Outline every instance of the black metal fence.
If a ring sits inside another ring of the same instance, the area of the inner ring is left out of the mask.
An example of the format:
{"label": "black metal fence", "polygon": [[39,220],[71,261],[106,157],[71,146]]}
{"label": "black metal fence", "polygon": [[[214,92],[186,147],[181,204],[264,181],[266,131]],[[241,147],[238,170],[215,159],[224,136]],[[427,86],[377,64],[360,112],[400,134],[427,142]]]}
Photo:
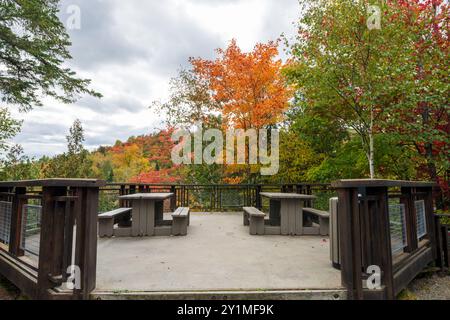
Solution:
{"label": "black metal fence", "polygon": [[189,207],[193,210],[207,212],[238,211],[247,206],[253,206],[262,209],[269,209],[269,201],[261,197],[261,192],[287,192],[311,195],[315,195],[317,199],[306,205],[324,210],[328,210],[328,203],[330,198],[337,195],[328,184],[300,184],[278,185],[176,185],[134,184],[110,184],[100,190],[100,211],[104,212],[122,206],[127,206],[127,204],[119,201],[117,196],[138,193],[145,193],[168,192],[174,193],[175,195],[170,204],[171,208],[180,207]]}

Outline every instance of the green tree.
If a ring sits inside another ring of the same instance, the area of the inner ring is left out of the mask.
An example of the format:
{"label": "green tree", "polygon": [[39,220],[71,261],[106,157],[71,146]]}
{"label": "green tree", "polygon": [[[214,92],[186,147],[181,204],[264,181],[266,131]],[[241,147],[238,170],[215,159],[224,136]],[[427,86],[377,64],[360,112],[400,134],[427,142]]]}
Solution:
{"label": "green tree", "polygon": [[169,127],[191,127],[194,123],[199,122],[206,124],[220,125],[221,119],[216,115],[219,110],[219,104],[215,102],[212,97],[210,88],[208,82],[203,79],[191,69],[183,69],[179,71],[178,76],[171,79],[170,84],[170,95],[168,101],[162,102],[154,102],[152,108],[166,114],[166,122]]}
{"label": "green tree", "polygon": [[367,25],[368,10],[369,2],[365,0],[352,1],[348,0],[339,1],[319,0],[313,2],[300,0],[306,9],[299,23],[299,35],[292,49],[293,60],[286,73],[299,92],[306,105],[325,118],[332,117],[341,128],[351,130],[359,136],[367,159],[370,177],[375,178],[375,137],[381,122],[380,117],[381,111],[394,104],[403,97],[404,92],[410,92],[413,82],[416,66],[410,61],[415,48],[411,44],[413,35],[407,32],[399,32],[397,22],[384,23],[382,30],[370,30]]}
{"label": "green tree", "polygon": [[57,99],[65,103],[73,102],[79,94],[88,94],[99,97],[98,93],[87,88],[91,80],[78,78],[75,72],[63,65],[65,61],[72,58],[68,49],[71,44],[69,37],[62,22],[58,18],[58,0],[8,0],[1,2],[0,11],[0,63],[1,67],[0,76],[0,91],[3,102],[19,106],[21,110],[29,110],[36,106],[42,106],[41,96],[49,96]]}
{"label": "green tree", "polygon": [[21,122],[17,121],[12,118],[8,109],[6,108],[0,108],[0,152],[8,149],[7,141],[15,136],[20,130]]}
{"label": "green tree", "polygon": [[85,140],[84,135],[84,131],[80,120],[76,119],[73,124],[69,131],[69,135],[66,136],[67,141],[68,153],[70,155],[76,155],[81,153],[84,149],[83,143]]}
{"label": "green tree", "polygon": [[22,180],[35,179],[39,177],[39,165],[33,160],[24,155],[23,147],[19,145],[15,145],[10,148],[2,161],[2,168],[0,172],[0,176],[1,180],[6,181],[13,181]]}
{"label": "green tree", "polygon": [[83,147],[84,137],[84,131],[80,121],[76,119],[69,131],[69,134],[66,138],[68,151],[51,159],[45,169],[45,177],[72,178],[89,178],[92,173],[92,161],[89,156],[89,152]]}
{"label": "green tree", "polygon": [[[26,112],[37,106],[42,106],[42,98],[46,96],[67,103],[74,102],[81,94],[87,94],[101,98],[100,94],[88,88],[90,80],[79,78],[73,70],[64,66],[64,63],[72,58],[68,49],[71,44],[69,37],[63,24],[57,17],[59,0],[1,0],[0,5],[0,100],[8,106],[17,106],[19,111]],[[3,140],[13,138],[20,130],[20,123],[11,118],[5,107],[0,109],[0,146],[4,147]]]}

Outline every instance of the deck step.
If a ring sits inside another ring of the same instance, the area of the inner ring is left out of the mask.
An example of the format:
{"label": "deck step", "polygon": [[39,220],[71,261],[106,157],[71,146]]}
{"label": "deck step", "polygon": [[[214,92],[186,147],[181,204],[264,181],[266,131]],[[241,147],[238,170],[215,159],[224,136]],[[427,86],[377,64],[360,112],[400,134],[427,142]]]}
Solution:
{"label": "deck step", "polygon": [[91,300],[347,300],[347,291],[341,288],[339,289],[317,290],[276,290],[240,291],[193,291],[165,292],[130,292],[126,291],[122,292],[110,292],[94,291],[91,296]]}

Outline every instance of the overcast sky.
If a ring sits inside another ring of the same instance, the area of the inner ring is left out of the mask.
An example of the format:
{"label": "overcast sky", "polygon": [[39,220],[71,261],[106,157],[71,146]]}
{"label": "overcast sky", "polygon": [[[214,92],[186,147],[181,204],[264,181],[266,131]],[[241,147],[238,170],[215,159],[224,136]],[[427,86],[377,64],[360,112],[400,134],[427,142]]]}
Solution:
{"label": "overcast sky", "polygon": [[296,33],[293,24],[297,19],[299,11],[298,0],[105,0],[63,0],[61,4],[61,18],[64,23],[71,16],[66,12],[72,4],[81,8],[81,30],[68,30],[73,44],[71,51],[74,59],[69,64],[80,76],[92,79],[92,87],[103,94],[103,99],[85,97],[70,106],[46,99],[44,106],[26,114],[14,114],[24,120],[22,131],[13,141],[22,145],[29,156],[51,155],[65,151],[66,142],[65,137],[73,121],[78,118],[82,121],[85,130],[86,146],[90,149],[103,145],[111,145],[117,140],[126,140],[129,136],[149,133],[163,127],[163,116],[148,108],[153,101],[163,100],[167,97],[169,79],[177,75],[177,70],[186,65],[189,57],[214,58],[214,48],[225,47],[232,38],[236,38],[240,47],[250,51],[256,43],[276,39],[283,33],[290,38]]}

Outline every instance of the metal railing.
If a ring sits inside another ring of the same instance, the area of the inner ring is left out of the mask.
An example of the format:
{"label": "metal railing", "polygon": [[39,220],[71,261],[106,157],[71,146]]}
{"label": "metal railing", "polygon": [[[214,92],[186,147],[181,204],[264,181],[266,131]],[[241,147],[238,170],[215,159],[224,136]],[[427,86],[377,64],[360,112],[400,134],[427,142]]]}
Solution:
{"label": "metal railing", "polygon": [[[430,263],[437,260],[442,252],[439,239],[440,227],[435,221],[433,209],[433,191],[434,183],[426,182],[397,181],[387,180],[366,180],[344,180],[333,183],[339,195],[338,209],[339,213],[339,233],[342,280],[343,284],[348,290],[349,299],[394,299],[400,291],[404,289],[414,277]],[[371,269],[375,265],[381,272],[381,285],[378,291],[368,289],[366,282]]]}
{"label": "metal railing", "polygon": [[129,205],[126,201],[118,201],[118,196],[137,193],[171,192],[175,195],[170,204],[171,209],[178,207],[189,207],[195,211],[210,212],[239,211],[246,206],[252,206],[265,210],[269,209],[269,201],[261,197],[261,192],[287,192],[312,195],[317,196],[317,199],[306,204],[308,206],[328,211],[329,199],[337,194],[332,190],[329,184],[305,184],[271,185],[267,184],[255,185],[193,185],[139,184],[110,184],[100,190],[100,211],[105,212],[118,207],[125,207]]}
{"label": "metal railing", "polygon": [[40,240],[41,226],[42,210],[42,206],[38,205],[23,205],[22,222],[22,229],[21,236],[22,234],[21,248],[23,251],[34,256],[39,256]]}
{"label": "metal railing", "polygon": [[389,216],[390,224],[391,242],[392,252],[394,255],[403,252],[406,247],[408,246],[406,226],[405,205],[403,204],[395,204],[393,205],[389,205]]}
{"label": "metal railing", "polygon": [[9,245],[10,239],[11,222],[12,202],[0,201],[0,242],[4,243],[5,245]]}
{"label": "metal railing", "polygon": [[19,288],[25,295],[32,299],[87,299],[95,287],[96,276],[97,228],[99,193],[99,188],[105,185],[105,181],[82,179],[50,179],[44,180],[0,182],[0,236],[3,246],[0,242],[0,272]]}

